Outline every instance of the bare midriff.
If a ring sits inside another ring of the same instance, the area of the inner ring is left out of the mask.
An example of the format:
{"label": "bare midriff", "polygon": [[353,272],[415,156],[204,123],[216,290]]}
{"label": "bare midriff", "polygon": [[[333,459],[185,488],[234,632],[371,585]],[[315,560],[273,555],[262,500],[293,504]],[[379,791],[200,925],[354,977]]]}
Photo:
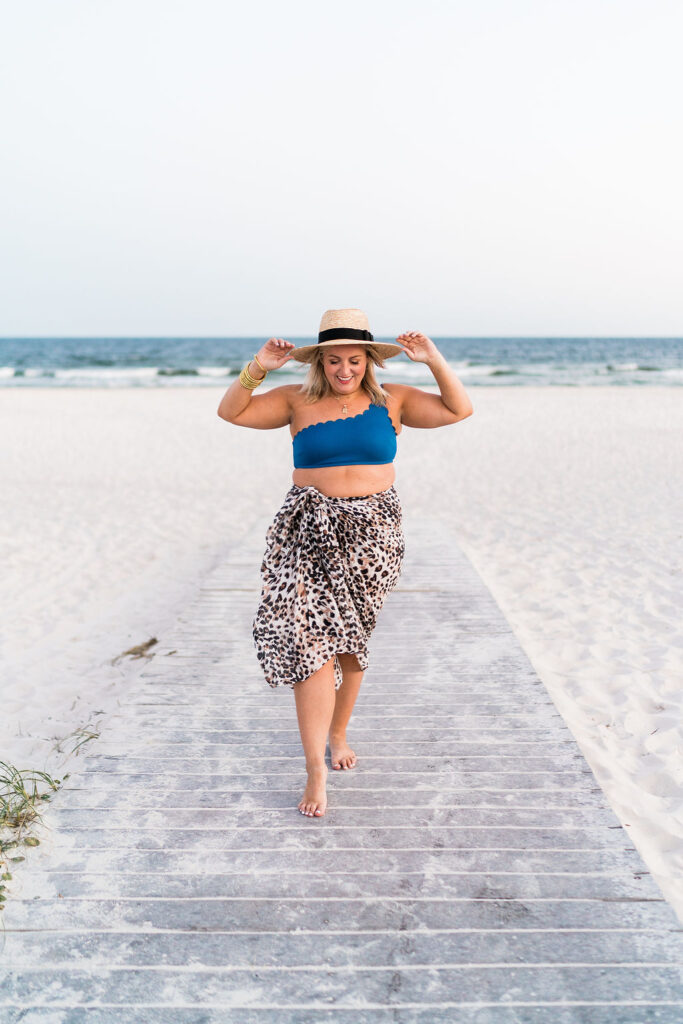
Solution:
{"label": "bare midriff", "polygon": [[393,463],[379,465],[356,465],[302,469],[295,469],[292,478],[294,484],[301,487],[311,486],[330,497],[354,497],[372,494],[389,489],[395,481],[395,471]]}

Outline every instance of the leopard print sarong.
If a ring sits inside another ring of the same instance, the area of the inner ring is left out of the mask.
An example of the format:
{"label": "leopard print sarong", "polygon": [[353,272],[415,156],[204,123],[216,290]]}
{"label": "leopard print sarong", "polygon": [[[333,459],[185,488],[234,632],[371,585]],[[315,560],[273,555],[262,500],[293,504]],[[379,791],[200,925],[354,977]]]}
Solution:
{"label": "leopard print sarong", "polygon": [[405,548],[401,506],[395,488],[360,497],[328,497],[312,486],[302,487],[293,484],[267,532],[265,552],[261,568],[262,594],[253,624],[254,643],[264,676],[270,686],[292,685],[307,678],[334,656],[335,691],[342,685],[342,672],[337,653],[354,653],[362,670],[368,667],[367,645],[385,598],[398,582]]}

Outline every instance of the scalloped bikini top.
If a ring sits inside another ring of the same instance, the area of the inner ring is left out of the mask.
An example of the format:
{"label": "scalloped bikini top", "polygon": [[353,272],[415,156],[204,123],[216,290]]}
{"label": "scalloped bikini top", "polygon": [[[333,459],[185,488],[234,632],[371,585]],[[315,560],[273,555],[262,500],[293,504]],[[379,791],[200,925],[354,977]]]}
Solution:
{"label": "scalloped bikini top", "polygon": [[317,468],[353,465],[376,465],[392,463],[397,451],[397,435],[386,407],[370,404],[365,411],[354,416],[336,419],[308,425],[297,432],[292,439],[294,463],[294,468]]}

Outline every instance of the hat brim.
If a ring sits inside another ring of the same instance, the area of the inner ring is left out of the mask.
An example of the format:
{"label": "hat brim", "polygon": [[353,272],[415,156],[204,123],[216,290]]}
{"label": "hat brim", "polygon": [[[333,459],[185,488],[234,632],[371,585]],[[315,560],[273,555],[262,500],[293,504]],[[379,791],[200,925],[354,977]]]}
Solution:
{"label": "hat brim", "polygon": [[381,359],[387,359],[397,355],[403,352],[403,348],[399,345],[388,343],[367,342],[349,339],[338,339],[301,347],[290,350],[290,356],[301,362],[310,362],[313,353],[317,350],[326,347],[335,347],[344,345],[357,346],[361,346],[372,345]]}

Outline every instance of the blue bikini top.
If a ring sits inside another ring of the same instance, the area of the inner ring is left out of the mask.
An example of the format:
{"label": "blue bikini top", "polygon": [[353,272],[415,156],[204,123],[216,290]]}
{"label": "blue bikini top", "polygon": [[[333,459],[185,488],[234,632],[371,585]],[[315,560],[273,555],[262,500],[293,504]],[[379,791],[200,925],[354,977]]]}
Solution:
{"label": "blue bikini top", "polygon": [[386,406],[370,404],[365,411],[354,416],[315,423],[300,429],[292,439],[295,468],[316,468],[353,465],[375,465],[393,463],[397,450],[397,435]]}

